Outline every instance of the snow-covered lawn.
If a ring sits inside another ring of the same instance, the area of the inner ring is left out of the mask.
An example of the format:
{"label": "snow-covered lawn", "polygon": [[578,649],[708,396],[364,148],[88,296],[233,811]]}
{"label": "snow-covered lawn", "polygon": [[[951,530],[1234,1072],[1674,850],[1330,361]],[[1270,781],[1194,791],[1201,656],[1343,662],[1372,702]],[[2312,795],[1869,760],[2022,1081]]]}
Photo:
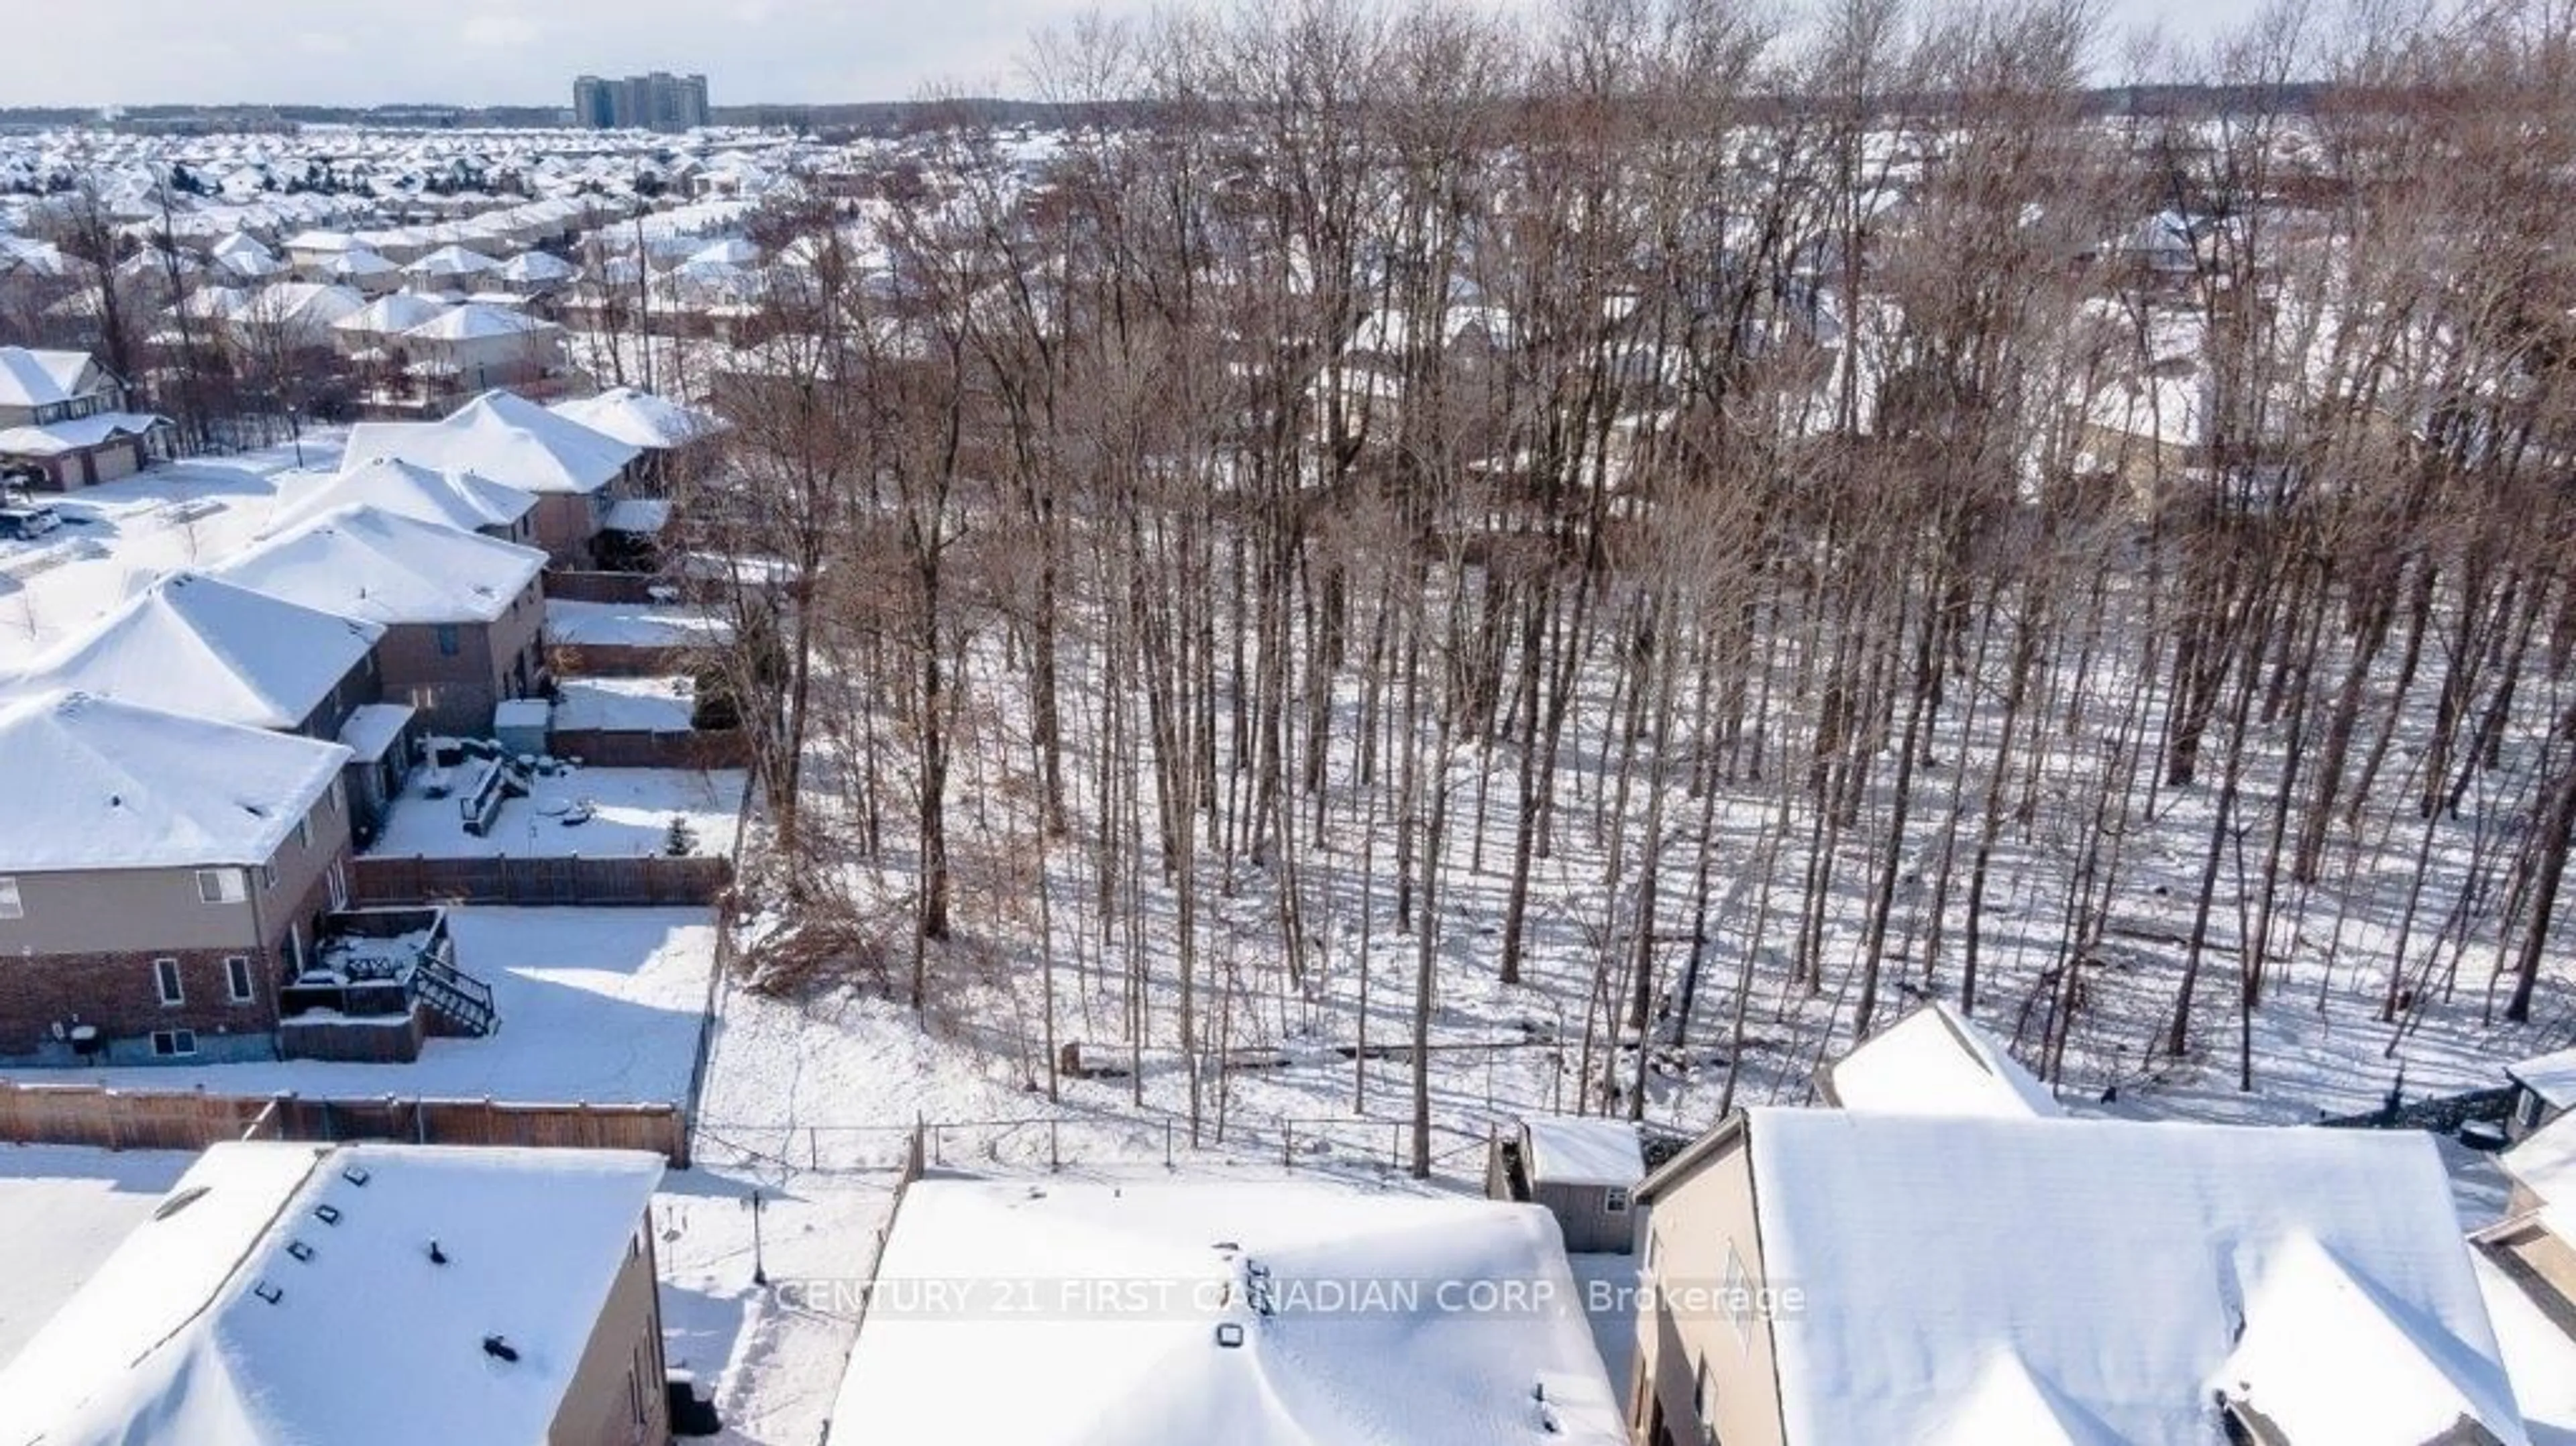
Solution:
{"label": "snow-covered lawn", "polygon": [[[35,542],[0,541],[0,670],[22,666],[170,571],[213,566],[253,542],[279,507],[281,475],[299,468],[292,444],[252,452],[164,464],[118,482],[37,499],[57,510],[65,525]],[[320,473],[336,470],[345,433],[338,428],[316,428],[303,436],[301,470]]]}
{"label": "snow-covered lawn", "polygon": [[[368,853],[399,857],[630,857],[663,854],[674,816],[688,819],[697,855],[724,855],[731,851],[746,775],[737,769],[702,772],[688,770],[575,768],[536,778],[531,796],[505,801],[495,826],[481,838],[466,832],[458,797],[426,798],[421,791],[428,771],[417,771],[388,814],[382,833]],[[564,822],[576,804],[590,804],[591,816],[577,825]]]}
{"label": "snow-covered lawn", "polygon": [[556,730],[682,733],[690,731],[696,703],[694,680],[686,676],[652,677],[585,677],[562,680],[551,723]]}
{"label": "snow-covered lawn", "polygon": [[0,1145],[0,1301],[0,1365],[8,1362],[119,1245],[128,1231],[144,1221],[196,1157],[192,1152],[158,1151],[113,1152],[92,1148],[39,1145]]}
{"label": "snow-covered lawn", "polygon": [[717,939],[711,911],[691,908],[463,908],[448,912],[459,967],[491,984],[502,1023],[495,1035],[480,1039],[430,1039],[418,1061],[407,1065],[303,1060],[185,1067],[7,1071],[17,1079],[252,1095],[291,1091],[314,1097],[405,1096],[539,1102],[641,1103],[685,1101]]}
{"label": "snow-covered lawn", "polygon": [[730,624],[698,607],[668,604],[613,604],[549,599],[546,606],[546,633],[551,642],[569,645],[673,648],[718,645],[730,639]]}

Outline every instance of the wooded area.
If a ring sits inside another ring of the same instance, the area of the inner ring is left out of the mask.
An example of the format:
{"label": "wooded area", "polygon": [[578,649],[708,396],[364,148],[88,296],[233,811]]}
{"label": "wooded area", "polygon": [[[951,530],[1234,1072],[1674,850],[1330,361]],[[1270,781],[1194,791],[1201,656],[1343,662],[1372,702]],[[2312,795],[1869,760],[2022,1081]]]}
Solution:
{"label": "wooded area", "polygon": [[[2099,112],[2084,89],[2101,40],[2089,5],[1837,3],[1793,36],[1747,5],[1578,0],[1528,34],[1472,12],[1312,2],[1063,35],[1038,52],[1050,95],[1093,119],[1037,151],[982,123],[932,130],[864,196],[768,208],[762,342],[699,377],[735,425],[729,461],[682,504],[713,550],[783,565],[718,593],[773,833],[754,891],[787,921],[763,951],[773,987],[848,975],[992,1017],[1049,1090],[1061,1032],[1189,1059],[1193,1120],[1223,1049],[1406,1030],[1417,1151],[1428,1148],[1431,1031],[1465,974],[1554,996],[1582,1108],[1644,1115],[1659,1073],[1753,1063],[1788,1078],[1930,992],[1987,1017],[2046,1075],[2095,1090],[2186,1062],[2256,1083],[2258,1016],[2366,996],[2395,1051],[2426,1009],[2545,1013],[2576,802],[2569,175],[2576,174],[2576,35],[2562,6],[2495,4],[2452,22],[2326,30],[2283,8],[2250,25],[2209,68],[2229,106]],[[1367,969],[1397,939],[1410,976]]]}

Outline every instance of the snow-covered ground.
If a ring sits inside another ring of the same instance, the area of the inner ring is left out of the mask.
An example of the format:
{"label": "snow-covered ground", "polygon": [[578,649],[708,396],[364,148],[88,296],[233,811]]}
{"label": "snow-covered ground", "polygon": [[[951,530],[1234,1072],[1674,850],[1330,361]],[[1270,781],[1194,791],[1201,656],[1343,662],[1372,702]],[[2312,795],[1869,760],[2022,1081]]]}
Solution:
{"label": "snow-covered ground", "polygon": [[686,675],[653,677],[582,677],[561,680],[552,718],[552,728],[568,731],[634,731],[658,733],[685,733],[690,731],[696,703],[694,680]]}
{"label": "snow-covered ground", "polygon": [[327,473],[337,469],[345,429],[312,427],[302,436],[300,464],[294,442],[244,453],[158,465],[128,479],[39,499],[55,509],[66,525],[34,542],[0,541],[0,670],[19,667],[79,631],[167,572],[212,567],[252,543],[279,509],[281,493],[294,491],[289,472]]}
{"label": "snow-covered ground", "polygon": [[687,908],[458,908],[448,911],[458,966],[491,984],[502,1026],[482,1039],[429,1039],[413,1064],[375,1064],[307,1060],[177,1067],[6,1071],[8,1077],[41,1082],[91,1082],[132,1088],[191,1089],[248,1096],[290,1091],[313,1097],[404,1096],[546,1102],[636,1103],[685,1101],[717,945],[711,910]]}
{"label": "snow-covered ground", "polygon": [[0,1291],[0,1365],[8,1362],[115,1249],[131,1229],[144,1221],[197,1156],[192,1152],[158,1151],[113,1152],[87,1148],[38,1145],[0,1145]]}
{"label": "snow-covered ground", "polygon": [[[491,831],[479,837],[466,832],[457,796],[430,798],[422,794],[428,770],[416,770],[386,817],[382,832],[367,853],[401,857],[631,857],[664,854],[674,817],[687,819],[697,855],[723,855],[732,851],[745,780],[742,771],[574,768],[535,778],[530,796],[506,800]],[[589,817],[576,824],[565,822],[580,804],[590,805]]]}
{"label": "snow-covered ground", "polygon": [[546,610],[546,630],[551,642],[570,645],[673,648],[718,645],[730,638],[729,623],[701,609],[684,605],[599,603],[549,599]]}

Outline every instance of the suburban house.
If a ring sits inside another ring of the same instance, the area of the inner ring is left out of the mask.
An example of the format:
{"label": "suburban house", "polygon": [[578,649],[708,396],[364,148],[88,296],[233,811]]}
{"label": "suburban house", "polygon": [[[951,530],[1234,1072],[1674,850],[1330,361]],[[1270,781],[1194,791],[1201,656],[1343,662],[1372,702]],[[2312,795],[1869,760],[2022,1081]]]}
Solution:
{"label": "suburban house", "polygon": [[1489,1152],[1486,1194],[1491,1199],[1538,1204],[1555,1217],[1568,1252],[1629,1254],[1634,1250],[1633,1191],[1647,1173],[1637,1125],[1619,1119],[1534,1116],[1523,1119],[1515,1136],[1496,1140]]}
{"label": "suburban house", "polygon": [[165,447],[171,424],[158,416],[128,412],[125,385],[84,353],[0,347],[0,468],[31,470],[49,489],[64,490],[116,480],[140,470]]}
{"label": "suburban house", "polygon": [[402,352],[400,335],[433,320],[452,309],[448,303],[408,292],[393,292],[329,324],[335,346],[353,361],[391,361]]}
{"label": "suburban house", "polygon": [[401,344],[409,358],[408,373],[425,386],[450,392],[531,383],[557,374],[564,368],[563,327],[512,309],[473,300],[447,309],[401,334]]}
{"label": "suburban house", "polygon": [[651,1199],[664,1171],[660,1157],[636,1152],[241,1141],[211,1147],[0,1374],[1,1439],[70,1446],[153,1441],[204,1443],[364,1442],[374,1446],[441,1446],[464,1442],[546,1443],[550,1446],[660,1446],[670,1438]]}
{"label": "suburban house", "polygon": [[237,342],[252,352],[273,358],[330,347],[335,323],[365,309],[367,298],[350,287],[323,283],[286,281],[271,283],[256,292],[232,314],[231,323]]}
{"label": "suburban house", "polygon": [[506,391],[493,391],[476,398],[443,421],[431,423],[362,423],[352,429],[345,454],[355,458],[394,457],[434,469],[469,471],[540,497],[535,527],[540,543],[557,565],[580,567],[590,564],[594,540],[641,450],[569,420]]}
{"label": "suburban house", "polygon": [[[830,1446],[957,1439],[1039,1446],[1156,1446],[1189,1441],[1244,1446],[1331,1446],[1402,1439],[1409,1446],[1474,1446],[1547,1441],[1605,1446],[1624,1440],[1616,1407],[1553,1225],[1534,1207],[1401,1195],[1315,1181],[1069,1183],[922,1179],[903,1193],[828,1425]],[[1011,1384],[961,1406],[956,1384],[994,1360],[1010,1362]]]}
{"label": "suburban house", "polygon": [[1873,1112],[2044,1118],[2063,1114],[2050,1090],[1982,1029],[1944,1003],[1932,1001],[1817,1070],[1817,1091],[1829,1105]]}
{"label": "suburban house", "polygon": [[402,283],[401,269],[384,255],[362,245],[354,245],[330,261],[323,269],[324,278],[331,283],[349,288],[369,297],[379,297],[393,293]]}
{"label": "suburban house", "polygon": [[2475,1262],[2524,1414],[2535,1426],[2557,1431],[2557,1439],[2576,1438],[2576,1115],[2544,1125],[2500,1158],[2512,1189],[2502,1220],[2470,1235]]}
{"label": "suburban house", "polygon": [[2504,1070],[2514,1092],[2507,1130],[2513,1139],[2522,1139],[2576,1108],[2576,1047],[2516,1062]]}
{"label": "suburban house", "polygon": [[677,474],[684,474],[710,450],[709,444],[731,428],[722,419],[633,387],[617,386],[590,397],[559,401],[548,408],[558,415],[644,452],[636,467],[649,492],[665,495]]}
{"label": "suburban house", "polygon": [[386,630],[376,649],[386,699],[416,709],[423,730],[470,737],[487,735],[498,703],[538,693],[544,683],[542,552],[362,504],[325,513],[255,545],[227,561],[217,573],[226,581],[315,609],[380,624]]}
{"label": "suburban house", "polygon": [[178,714],[348,744],[354,749],[346,779],[356,835],[370,837],[389,799],[399,793],[411,716],[408,706],[384,703],[375,650],[384,626],[306,607],[197,572],[169,575],[124,604],[86,633],[58,647],[20,675],[0,679],[0,693],[73,691]]}
{"label": "suburban house", "polygon": [[534,545],[536,496],[466,471],[440,471],[390,457],[352,463],[343,472],[285,498],[268,525],[268,534],[282,533],[333,510],[362,505],[520,545]]}
{"label": "suburban house", "polygon": [[0,916],[0,1058],[41,1063],[215,1060],[273,1057],[282,985],[312,961],[326,913],[343,903],[351,827],[340,777],[350,751],[337,744],[176,714],[82,694],[54,692],[0,704]]}
{"label": "suburban house", "polygon": [[1733,1117],[1652,1173],[1637,1192],[1647,1212],[1646,1308],[1628,1397],[1633,1438],[1646,1446],[1839,1446],[1843,1443],[2123,1442],[2149,1446],[2524,1446],[2529,1440],[2431,1139],[2416,1133],[1759,1108]]}

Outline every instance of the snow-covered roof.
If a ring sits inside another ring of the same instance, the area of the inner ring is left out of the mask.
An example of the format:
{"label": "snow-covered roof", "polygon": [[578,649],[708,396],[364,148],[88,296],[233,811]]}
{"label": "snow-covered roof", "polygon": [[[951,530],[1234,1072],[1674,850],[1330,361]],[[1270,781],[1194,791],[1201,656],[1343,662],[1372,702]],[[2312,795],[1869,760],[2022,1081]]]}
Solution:
{"label": "snow-covered roof", "polygon": [[[298,1442],[430,1443],[546,1440],[664,1168],[657,1157],[632,1152],[239,1142],[215,1145],[5,1372],[0,1387],[11,1416],[5,1439],[68,1446],[162,1440],[221,1446]],[[504,1361],[484,1349],[497,1336],[517,1357]]]}
{"label": "snow-covered roof", "polygon": [[2506,1067],[2508,1078],[2537,1095],[2552,1107],[2562,1108],[2576,1106],[2576,1047],[2521,1060]]}
{"label": "snow-covered roof", "polygon": [[484,623],[499,618],[538,576],[545,562],[544,552],[360,504],[324,513],[227,560],[217,574],[229,581],[318,609],[386,624]]}
{"label": "snow-covered roof", "polygon": [[392,335],[405,332],[435,319],[450,309],[446,303],[410,292],[393,292],[332,323],[333,330],[374,335]]}
{"label": "snow-covered roof", "polygon": [[42,425],[16,426],[0,432],[0,455],[49,457],[95,447],[117,436],[140,436],[168,422],[155,414],[101,412]]}
{"label": "snow-covered roof", "polygon": [[401,515],[466,531],[512,526],[536,508],[536,496],[468,471],[440,471],[396,458],[380,457],[357,462],[305,492],[289,494],[268,525],[271,536],[328,512],[352,505],[370,505]]}
{"label": "snow-covered roof", "polygon": [[729,424],[717,417],[688,408],[636,388],[616,387],[592,397],[562,401],[551,405],[552,412],[619,441],[645,449],[672,449],[727,429]]}
{"label": "snow-covered roof", "polygon": [[121,606],[91,630],[60,647],[5,685],[7,692],[76,691],[186,715],[270,730],[297,727],[367,655],[384,630],[378,625],[319,611],[194,572],[171,575]]}
{"label": "snow-covered roof", "polygon": [[0,406],[33,407],[57,404],[76,397],[83,372],[89,367],[90,357],[82,352],[32,349],[16,346],[0,346]]}
{"label": "snow-covered roof", "polygon": [[363,246],[353,246],[333,257],[328,269],[331,275],[342,277],[369,277],[395,274],[399,269],[392,261],[373,249]]}
{"label": "snow-covered roof", "polygon": [[2555,1304],[2546,1282],[2535,1282],[2541,1295],[2537,1296],[2516,1278],[2526,1273],[2500,1264],[2492,1250],[2483,1244],[2473,1250],[2473,1264],[2514,1385],[2518,1405],[2531,1429],[2536,1446],[2561,1446],[2576,1439],[2576,1338],[2550,1314]]}
{"label": "snow-covered roof", "polygon": [[612,504],[602,518],[600,525],[602,530],[644,535],[658,534],[668,526],[672,510],[670,500],[658,498],[623,498]]}
{"label": "snow-covered roof", "polygon": [[476,274],[497,269],[499,264],[487,256],[459,245],[450,244],[428,253],[404,268],[410,274],[429,276],[456,276]]}
{"label": "snow-covered roof", "polygon": [[1533,1182],[1579,1185],[1632,1187],[1646,1174],[1638,1131],[1632,1123],[1610,1119],[1531,1116],[1522,1121],[1529,1145],[1528,1172]]}
{"label": "snow-covered roof", "polygon": [[1941,1002],[1931,1002],[1861,1044],[1819,1074],[1819,1084],[1830,1101],[1844,1108],[1895,1113],[2053,1117],[2063,1113],[2048,1089],[1982,1029]]}
{"label": "snow-covered roof", "polygon": [[410,705],[389,703],[362,704],[352,711],[341,727],[339,741],[351,750],[359,762],[373,764],[386,756],[418,711]]}
{"label": "snow-covered roof", "polygon": [[366,298],[346,286],[303,282],[276,282],[257,291],[235,315],[237,324],[322,329],[366,307]]}
{"label": "snow-covered roof", "polygon": [[472,471],[514,487],[537,493],[589,493],[599,491],[639,454],[639,449],[555,414],[504,390],[485,393],[438,423],[361,423],[352,429],[347,446],[349,456],[395,456],[434,468]]}
{"label": "snow-covered roof", "polygon": [[336,744],[166,712],[77,693],[47,692],[0,706],[0,874],[264,864],[335,779],[350,753]]}
{"label": "snow-covered roof", "polygon": [[554,324],[518,311],[486,303],[470,301],[465,304],[451,308],[404,333],[409,338],[452,341],[484,339],[523,335],[559,329]]}
{"label": "snow-covered roof", "polygon": [[2519,1142],[2500,1157],[2500,1165],[2510,1177],[2543,1202],[2576,1208],[2576,1110],[2563,1114]]}
{"label": "snow-covered roof", "polygon": [[[929,1441],[957,1434],[957,1382],[1003,1370],[1009,1386],[976,1397],[973,1437],[1024,1445],[1225,1442],[1229,1446],[1301,1446],[1399,1440],[1410,1446],[1496,1446],[1509,1442],[1612,1443],[1627,1439],[1550,1219],[1537,1207],[1383,1194],[1317,1182],[1003,1183],[926,1179],[908,1190],[881,1258],[874,1297],[831,1415],[835,1441]],[[1539,1309],[1477,1310],[1462,1282],[1521,1282],[1549,1292]],[[964,1308],[919,1292],[935,1281],[964,1292]]]}
{"label": "snow-covered roof", "polygon": [[1798,1285],[1804,1304],[1769,1318],[1790,1442],[2061,1441],[2211,1446],[2225,1439],[2216,1401],[2224,1399],[2342,1446],[2421,1446],[2468,1418],[2509,1446],[2527,1442],[2432,1141],[2416,1133],[1757,1109],[1746,1120],[1765,1279]]}
{"label": "snow-covered roof", "polygon": [[560,258],[544,251],[528,251],[515,256],[499,268],[498,275],[513,282],[529,283],[565,280],[577,275],[577,268]]}

